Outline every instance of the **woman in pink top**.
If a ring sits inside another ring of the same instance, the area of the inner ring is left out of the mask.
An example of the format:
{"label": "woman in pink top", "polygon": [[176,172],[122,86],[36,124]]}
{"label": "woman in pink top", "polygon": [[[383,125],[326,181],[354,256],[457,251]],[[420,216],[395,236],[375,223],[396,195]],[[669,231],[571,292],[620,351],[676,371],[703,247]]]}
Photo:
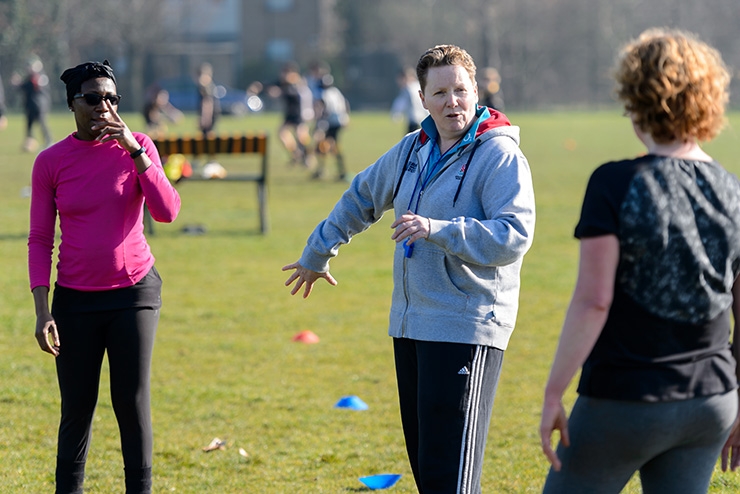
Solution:
{"label": "woman in pink top", "polygon": [[[67,103],[75,118],[77,131],[40,153],[33,167],[29,243],[29,274],[37,318],[35,335],[41,349],[55,357],[62,404],[58,441],[56,473],[56,493],[81,493],[103,357],[108,354],[112,403],[120,430],[125,473],[126,493],[151,493],[152,441],[149,389],[151,358],[161,302],[161,281],[143,231],[143,206],[145,201],[155,221],[172,222],[180,210],[180,197],[166,178],[156,149],[148,135],[132,132],[116,111],[120,98],[112,69],[106,61],[85,63],[65,71],[60,78],[66,85]],[[62,234],[59,247],[56,280],[50,312],[48,301],[57,216]]]}

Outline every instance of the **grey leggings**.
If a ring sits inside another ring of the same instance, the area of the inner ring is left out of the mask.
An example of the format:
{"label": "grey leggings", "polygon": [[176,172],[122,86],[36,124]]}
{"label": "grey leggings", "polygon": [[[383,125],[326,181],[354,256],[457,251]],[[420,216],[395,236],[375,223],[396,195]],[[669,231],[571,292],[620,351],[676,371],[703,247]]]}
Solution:
{"label": "grey leggings", "polygon": [[725,394],[680,401],[653,403],[596,399],[581,396],[577,400],[569,419],[570,447],[558,446],[557,454],[563,463],[560,473],[550,469],[543,492],[547,494],[559,493],[578,494],[604,494],[619,493],[635,472],[639,471],[644,494],[659,493],[676,493],[691,494],[706,493],[715,464],[737,415],[738,405],[737,393],[733,391]]}

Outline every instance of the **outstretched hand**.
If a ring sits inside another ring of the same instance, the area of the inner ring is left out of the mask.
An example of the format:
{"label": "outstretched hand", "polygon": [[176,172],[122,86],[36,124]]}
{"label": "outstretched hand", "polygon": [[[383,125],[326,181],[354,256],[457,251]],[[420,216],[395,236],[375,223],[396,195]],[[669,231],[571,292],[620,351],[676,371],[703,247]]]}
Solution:
{"label": "outstretched hand", "polygon": [[282,271],[294,270],[286,281],[284,286],[289,286],[295,282],[290,295],[295,295],[305,284],[303,298],[307,298],[311,294],[314,284],[318,279],[323,278],[332,286],[336,286],[337,282],[328,271],[323,273],[316,272],[303,267],[298,261],[282,267]]}

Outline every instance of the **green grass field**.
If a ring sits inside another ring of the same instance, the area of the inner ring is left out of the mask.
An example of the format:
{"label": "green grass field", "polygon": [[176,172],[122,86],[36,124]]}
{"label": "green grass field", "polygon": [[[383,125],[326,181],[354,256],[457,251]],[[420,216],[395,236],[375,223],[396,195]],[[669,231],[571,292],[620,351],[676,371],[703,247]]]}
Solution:
{"label": "green grass field", "polygon": [[[320,284],[308,300],[290,296],[281,267],[297,259],[311,230],[328,212],[347,185],[333,180],[333,162],[327,163],[328,178],[315,182],[304,169],[292,168],[274,136],[280,117],[271,114],[220,121],[220,131],[265,130],[271,133],[269,207],[271,230],[267,236],[259,235],[255,185],[248,183],[184,183],[178,186],[184,204],[179,219],[171,225],[159,225],[150,241],[164,283],[162,316],[155,349],[152,382],[152,401],[155,432],[154,493],[334,493],[367,491],[357,477],[380,473],[400,473],[404,476],[389,492],[416,493],[406,459],[397,405],[391,346],[386,327],[391,289],[391,220],[387,217],[345,246],[331,268],[340,285]],[[531,164],[537,197],[538,219],[534,245],[525,259],[518,324],[508,351],[491,424],[483,480],[484,493],[539,493],[549,466],[539,448],[538,428],[541,396],[576,273],[577,243],[572,236],[585,184],[592,169],[602,162],[643,152],[626,119],[613,112],[583,113],[509,114],[522,129],[522,147]],[[34,312],[27,279],[26,250],[29,199],[20,192],[28,185],[34,155],[21,152],[23,120],[14,114],[7,130],[0,132],[0,389],[0,493],[53,492],[59,401],[53,358],[39,350],[34,339]],[[86,493],[122,493],[123,468],[105,372],[87,471]],[[384,113],[356,114],[342,138],[349,168],[354,173],[364,168],[401,137],[403,128]],[[730,128],[706,149],[733,172],[739,173],[740,115],[733,114]],[[710,493],[740,492],[740,474],[723,474],[717,469]],[[338,398],[355,394],[369,404],[369,410],[358,412],[333,408]],[[59,140],[73,129],[71,113],[52,115],[53,136]],[[292,335],[310,329],[322,339],[316,346],[292,342]],[[227,440],[227,449],[206,453],[201,451],[215,437]],[[193,116],[169,130],[194,135]],[[208,233],[198,236],[183,234],[183,226],[202,224]],[[140,115],[126,116],[132,130],[144,128]],[[234,157],[219,160],[230,170],[242,167]],[[641,492],[635,478],[623,492]]]}

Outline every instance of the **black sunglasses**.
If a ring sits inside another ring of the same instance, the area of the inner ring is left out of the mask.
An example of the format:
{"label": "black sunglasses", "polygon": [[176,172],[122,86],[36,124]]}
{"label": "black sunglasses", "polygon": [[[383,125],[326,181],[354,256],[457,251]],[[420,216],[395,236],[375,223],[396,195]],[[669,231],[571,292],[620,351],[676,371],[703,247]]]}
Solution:
{"label": "black sunglasses", "polygon": [[116,107],[119,103],[122,97],[121,95],[102,95],[95,93],[79,93],[74,95],[73,99],[84,98],[85,102],[90,106],[96,106],[100,104],[102,100],[106,100]]}

